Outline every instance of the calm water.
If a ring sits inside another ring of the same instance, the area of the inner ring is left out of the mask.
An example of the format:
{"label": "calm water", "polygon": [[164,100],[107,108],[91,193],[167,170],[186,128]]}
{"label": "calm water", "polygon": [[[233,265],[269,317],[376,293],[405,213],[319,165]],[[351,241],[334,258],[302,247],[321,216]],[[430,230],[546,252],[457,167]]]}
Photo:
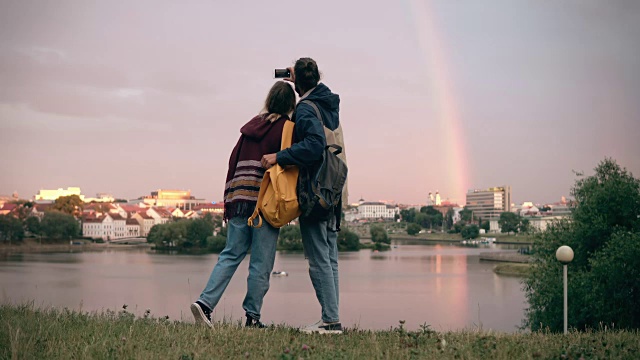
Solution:
{"label": "calm water", "polygon": [[[516,331],[521,322],[526,304],[518,278],[499,276],[492,272],[494,264],[479,261],[479,252],[502,250],[498,248],[472,248],[446,244],[429,245],[400,242],[390,252],[374,253],[369,250],[340,254],[340,308],[342,324],[367,329],[387,329],[406,319],[406,328],[415,329],[425,322],[437,330],[451,330],[477,327],[480,323],[483,328],[509,332]],[[66,307],[88,311],[108,309],[119,310],[124,303],[129,305],[129,310],[141,316],[148,307],[154,315],[192,321],[188,306],[200,293],[217,259],[217,255],[186,256],[157,254],[148,250],[116,250],[100,252],[43,254],[18,254],[0,259],[0,290],[4,302],[21,302],[33,300],[37,306]],[[289,277],[274,277],[263,307],[262,320],[268,323],[286,323],[293,326],[304,326],[320,319],[320,312],[307,271],[307,263],[302,254],[277,253],[275,269],[289,272]],[[229,318],[238,319],[244,316],[241,304],[245,294],[248,256],[238,269],[214,315],[216,319]]]}

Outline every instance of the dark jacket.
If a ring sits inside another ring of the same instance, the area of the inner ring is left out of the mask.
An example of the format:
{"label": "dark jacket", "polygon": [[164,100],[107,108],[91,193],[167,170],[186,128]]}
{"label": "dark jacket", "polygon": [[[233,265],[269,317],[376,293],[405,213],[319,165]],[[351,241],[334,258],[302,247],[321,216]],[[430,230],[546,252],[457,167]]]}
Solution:
{"label": "dark jacket", "polygon": [[[309,167],[314,165],[321,159],[326,143],[324,132],[323,125],[318,119],[314,109],[310,105],[303,103],[299,103],[293,115],[293,121],[295,122],[294,135],[294,143],[290,148],[277,152],[277,163],[282,166],[287,165],[296,165],[300,167]],[[314,102],[318,107],[322,115],[324,121],[324,125],[331,130],[335,130],[339,125],[339,108],[340,100],[339,95],[332,93],[330,89],[325,85],[321,83],[303,100],[309,100]]]}

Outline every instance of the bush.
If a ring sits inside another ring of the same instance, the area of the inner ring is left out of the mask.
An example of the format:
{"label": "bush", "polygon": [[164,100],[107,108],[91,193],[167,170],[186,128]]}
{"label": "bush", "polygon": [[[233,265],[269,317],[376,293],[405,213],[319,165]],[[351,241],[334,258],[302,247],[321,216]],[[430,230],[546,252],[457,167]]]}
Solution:
{"label": "bush", "polygon": [[225,247],[226,245],[226,237],[219,235],[215,235],[217,236],[210,236],[206,239],[207,245],[207,249],[212,252],[217,253],[221,252]]}
{"label": "bush", "polygon": [[414,235],[418,234],[421,229],[422,229],[420,225],[413,223],[411,223],[407,225],[407,234],[410,235]]}
{"label": "bush", "polygon": [[302,239],[300,228],[298,225],[288,225],[281,228],[278,240],[278,247],[280,250],[299,251],[303,250]]}
{"label": "bush", "polygon": [[69,238],[75,238],[79,236],[80,231],[80,227],[77,220],[71,215],[56,211],[47,211],[44,215],[41,225],[41,230],[44,235],[50,239],[59,240],[64,239],[69,240]]}
{"label": "bush", "polygon": [[377,225],[372,225],[370,228],[370,232],[372,240],[375,243],[381,243],[390,244],[390,239],[386,231],[382,225],[379,225],[375,224]]}
{"label": "bush", "polygon": [[470,225],[466,225],[461,231],[461,236],[465,239],[474,239],[478,237],[479,235],[479,228],[476,224],[472,224]]}
{"label": "bush", "polygon": [[0,215],[0,239],[10,242],[13,241],[21,241],[24,236],[23,224],[19,219],[11,215]]}
{"label": "bush", "polygon": [[547,327],[553,331],[561,331],[563,327],[563,311],[562,266],[555,258],[557,247],[568,244],[575,252],[574,260],[569,264],[569,326],[582,330],[608,325],[618,328],[640,328],[640,297],[640,181],[612,160],[607,159],[598,165],[593,176],[578,179],[572,191],[575,200],[573,204],[572,219],[559,221],[537,236],[534,244],[533,265],[530,274],[525,281],[525,292],[529,303],[525,324],[534,331]]}
{"label": "bush", "polygon": [[342,229],[338,234],[338,249],[341,251],[356,251],[360,249],[360,242],[359,238],[357,234],[351,231],[346,229]]}

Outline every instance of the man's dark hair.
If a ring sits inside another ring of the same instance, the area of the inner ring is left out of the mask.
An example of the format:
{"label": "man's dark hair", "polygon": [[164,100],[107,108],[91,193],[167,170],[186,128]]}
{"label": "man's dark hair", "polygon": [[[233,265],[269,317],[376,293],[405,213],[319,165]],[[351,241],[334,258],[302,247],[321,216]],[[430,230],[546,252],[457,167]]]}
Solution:
{"label": "man's dark hair", "polygon": [[301,58],[297,60],[294,66],[295,84],[298,90],[303,93],[313,88],[317,85],[320,80],[320,73],[318,69],[317,63],[311,58]]}
{"label": "man's dark hair", "polygon": [[272,87],[269,92],[265,101],[265,109],[268,114],[274,114],[285,115],[294,110],[296,100],[295,93],[290,85],[283,81],[277,81]]}

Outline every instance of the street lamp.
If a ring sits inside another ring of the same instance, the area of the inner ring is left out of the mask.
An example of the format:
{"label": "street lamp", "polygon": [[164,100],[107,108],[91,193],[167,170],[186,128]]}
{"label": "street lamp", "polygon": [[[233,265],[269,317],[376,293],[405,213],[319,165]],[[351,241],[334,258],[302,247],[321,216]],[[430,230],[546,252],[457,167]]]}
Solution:
{"label": "street lamp", "polygon": [[568,330],[568,294],[567,265],[573,260],[574,256],[573,250],[569,246],[563,245],[557,249],[556,254],[556,259],[563,264],[563,273],[564,295],[564,333],[567,334]]}

